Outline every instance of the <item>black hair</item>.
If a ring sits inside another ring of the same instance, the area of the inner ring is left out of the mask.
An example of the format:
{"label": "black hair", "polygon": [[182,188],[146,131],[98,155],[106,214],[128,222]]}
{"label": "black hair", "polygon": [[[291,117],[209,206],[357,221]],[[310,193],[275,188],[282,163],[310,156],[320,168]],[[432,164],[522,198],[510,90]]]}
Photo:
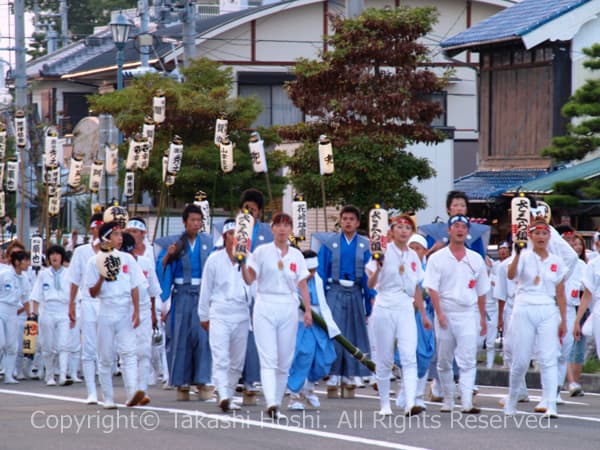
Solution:
{"label": "black hair", "polygon": [[28,252],[20,250],[18,251],[12,252],[10,256],[10,260],[12,265],[15,266],[17,262],[20,262],[24,260],[29,260],[30,256],[29,252]]}
{"label": "black hair", "polygon": [[305,259],[317,257],[318,256],[316,252],[312,250],[309,249],[307,250],[302,251],[303,256]]}
{"label": "black hair", "polygon": [[92,215],[89,222],[89,225],[92,225],[93,223],[98,221],[103,222],[103,214],[100,213],[96,213]]}
{"label": "black hair", "polygon": [[355,215],[358,221],[360,221],[360,210],[356,206],[350,205],[346,205],[341,209],[339,218],[340,216],[340,220],[343,214],[350,213]]}
{"label": "black hair", "polygon": [[187,205],[186,205],[183,211],[182,216],[183,222],[187,222],[189,215],[193,213],[200,214],[203,219],[203,216],[202,209],[198,206],[194,204],[189,204]]}
{"label": "black hair", "polygon": [[122,233],[123,240],[121,250],[124,252],[131,253],[135,248],[135,240],[133,236],[129,233],[125,232]]}
{"label": "black hair", "polygon": [[465,192],[456,190],[453,190],[448,192],[446,199],[446,209],[449,210],[451,204],[454,199],[462,199],[464,200],[466,205],[468,206],[469,201],[468,197]]}
{"label": "black hair", "polygon": [[49,262],[50,256],[50,255],[55,254],[59,254],[61,257],[61,265],[65,260],[65,254],[66,254],[65,250],[62,246],[58,245],[52,245],[47,249],[46,253],[46,257]]}
{"label": "black hair", "polygon": [[108,237],[114,228],[119,226],[119,223],[115,221],[110,221],[112,222],[106,222],[102,224],[99,230],[99,235],[100,239],[104,239],[105,235],[107,240],[109,238]]}
{"label": "black hair", "polygon": [[264,197],[261,191],[257,189],[252,188],[245,190],[242,194],[240,198],[240,209],[244,203],[249,201],[255,203],[261,211],[264,209]]}

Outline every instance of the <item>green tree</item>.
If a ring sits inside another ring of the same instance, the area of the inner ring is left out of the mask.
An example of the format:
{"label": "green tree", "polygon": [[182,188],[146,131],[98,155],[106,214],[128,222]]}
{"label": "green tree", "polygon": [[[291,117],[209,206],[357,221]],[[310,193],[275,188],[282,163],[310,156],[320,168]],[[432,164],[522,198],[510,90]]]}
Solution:
{"label": "green tree", "polygon": [[405,150],[407,145],[419,142],[434,144],[444,140],[444,134],[430,125],[442,111],[440,105],[428,99],[428,95],[442,91],[446,84],[445,77],[441,78],[425,67],[429,61],[427,47],[420,41],[432,28],[437,16],[435,8],[418,8],[400,7],[393,9],[367,9],[359,17],[347,19],[332,17],[333,34],[326,39],[329,50],[322,53],[320,60],[298,59],[295,71],[297,79],[287,85],[290,98],[304,113],[317,120],[280,129],[280,135],[286,139],[302,140],[304,144],[289,161],[291,180],[296,189],[304,194],[310,206],[318,206],[320,202],[317,139],[320,134],[327,134],[333,143],[335,173],[324,181],[329,204],[353,203],[365,211],[378,201],[387,207],[408,210],[426,207],[425,199],[410,182],[414,179],[423,180],[433,176],[434,172],[427,159],[418,158]]}
{"label": "green tree", "polygon": [[[96,113],[108,113],[114,116],[117,125],[128,137],[141,130],[145,115],[152,115],[152,98],[157,89],[163,89],[166,99],[166,120],[157,130],[149,167],[145,172],[139,173],[139,192],[148,191],[157,199],[162,180],[162,156],[174,134],[181,136],[184,142],[183,164],[171,193],[177,199],[188,202],[192,200],[196,191],[201,190],[207,193],[212,206],[233,210],[237,209],[241,190],[253,186],[267,193],[266,177],[253,172],[248,147],[248,140],[252,130],[248,128],[261,111],[260,101],[255,98],[230,97],[233,81],[232,71],[228,68],[223,69],[216,63],[207,59],[201,59],[193,62],[189,68],[182,70],[185,80],[182,84],[154,73],[135,80],[125,89],[108,94],[89,96],[90,106]],[[234,153],[235,167],[233,172],[224,175],[220,168],[220,154],[214,143],[214,130],[216,118],[223,112],[227,114],[230,139],[237,144]],[[270,182],[274,196],[280,196],[286,184],[286,178],[276,174],[286,161],[283,152],[267,152]],[[277,135],[268,130],[260,130],[266,145],[277,140]],[[127,143],[120,148],[122,158],[126,157]]]}
{"label": "green tree", "polygon": [[[552,145],[542,150],[542,155],[551,157],[557,161],[568,161],[581,159],[600,146],[600,79],[588,79],[571,97],[562,108],[562,114],[571,121],[567,125],[567,134],[552,138]],[[562,215],[568,215],[574,212],[580,205],[580,200],[597,199],[600,195],[600,181],[579,179],[568,182],[554,183],[552,194],[544,197],[552,208],[560,209]],[[593,71],[600,69],[600,44],[596,44],[582,50],[588,58],[583,62],[583,66]]]}
{"label": "green tree", "polygon": [[[137,0],[71,0],[67,1],[68,9],[67,15],[69,31],[72,39],[76,40],[81,39],[93,33],[94,27],[107,25],[110,21],[110,17],[111,11],[134,8],[137,6]],[[58,13],[59,1],[55,0],[38,0],[39,7],[41,11],[48,11]],[[26,0],[26,7],[29,11],[33,11],[34,0]],[[57,29],[60,30],[60,18],[56,18],[57,22]]]}
{"label": "green tree", "polygon": [[47,53],[46,46],[46,33],[32,33],[32,40],[29,44],[29,48],[27,50],[27,55],[31,56],[34,59],[42,56]]}
{"label": "green tree", "polygon": [[[551,157],[558,161],[567,161],[581,159],[590,152],[596,150],[600,145],[600,79],[588,79],[582,86],[578,88],[562,109],[562,114],[571,121],[567,126],[567,134],[553,138],[552,145],[542,151],[542,155]],[[593,71],[600,69],[600,44],[595,44],[590,48],[583,49],[584,54],[589,58],[583,62],[583,66]]]}

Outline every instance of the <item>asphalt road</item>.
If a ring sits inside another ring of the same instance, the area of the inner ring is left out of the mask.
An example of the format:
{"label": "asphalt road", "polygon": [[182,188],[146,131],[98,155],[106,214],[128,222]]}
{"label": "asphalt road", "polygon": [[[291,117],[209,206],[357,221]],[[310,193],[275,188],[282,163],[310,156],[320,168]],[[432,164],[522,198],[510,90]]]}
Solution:
{"label": "asphalt road", "polygon": [[[234,414],[222,414],[214,401],[204,402],[194,399],[188,402],[176,402],[175,392],[153,387],[149,390],[153,401],[145,407],[126,408],[121,404],[118,410],[106,411],[99,405],[86,405],[84,384],[61,387],[47,387],[39,381],[29,380],[16,385],[0,385],[0,449],[109,449],[113,448],[148,449],[194,448],[203,449],[341,449],[348,450],[374,448],[414,449],[419,448],[447,450],[458,449],[508,450],[533,447],[547,449],[599,449],[598,428],[600,421],[600,394],[590,394],[572,399],[563,393],[567,403],[558,407],[559,419],[547,419],[532,412],[540,394],[539,390],[530,390],[531,402],[518,404],[522,414],[506,418],[497,402],[506,392],[506,388],[481,386],[475,402],[483,410],[481,415],[463,415],[458,408],[452,414],[439,412],[440,404],[429,403],[426,413],[407,419],[397,409],[394,416],[381,419],[374,414],[378,409],[378,398],[372,388],[358,389],[356,399],[327,400],[323,389],[319,389],[322,405],[320,409],[297,412],[282,410],[288,417],[277,425],[264,415],[264,406],[245,407]],[[115,378],[115,393],[117,402],[125,400],[120,378]]]}

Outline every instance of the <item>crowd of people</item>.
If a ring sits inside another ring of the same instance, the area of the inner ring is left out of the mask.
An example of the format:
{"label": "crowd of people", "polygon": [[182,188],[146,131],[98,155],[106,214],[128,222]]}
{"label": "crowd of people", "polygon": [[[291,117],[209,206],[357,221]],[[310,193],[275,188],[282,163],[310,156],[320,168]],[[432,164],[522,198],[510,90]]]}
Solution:
{"label": "crowd of people", "polygon": [[[565,382],[571,396],[583,395],[579,379],[586,352],[585,322],[600,330],[600,313],[593,313],[600,284],[600,259],[585,249],[585,240],[568,226],[553,227],[540,217],[531,217],[528,245],[513,245],[509,239],[498,244],[498,262],[487,256],[480,236],[473,236],[466,194],[454,190],[447,195],[448,223],[439,224],[435,234],[420,233],[412,216],[403,213],[390,219],[388,245],[382,258],[371,258],[369,239],[358,232],[361,215],[357,207],[344,206],[339,213],[340,232],[314,233],[310,250],[302,251],[290,244],[293,218],[284,213],[275,213],[270,224],[261,222],[265,199],[257,189],[243,191],[239,207],[255,218],[247,254],[236,253],[235,219],[226,220],[218,243],[202,231],[203,215],[201,207],[187,204],[182,214],[184,233],[148,242],[145,219],[93,214],[89,223],[90,243],[74,246],[72,253],[57,244],[47,248],[44,268],[35,272],[22,242],[14,239],[6,250],[0,272],[0,350],[3,381],[9,385],[34,376],[51,386],[85,382],[88,404],[98,404],[97,377],[104,409],[116,409],[112,376],[122,374],[127,407],[151,402],[148,386],[161,382],[166,389],[176,389],[176,400],[189,401],[191,393],[203,401],[217,396],[217,404],[224,413],[242,408],[234,394],[241,389],[243,405],[254,406],[261,389],[269,418],[279,420],[286,390],[289,394],[289,410],[320,407],[314,384],[323,382],[329,398],[354,398],[355,389],[367,380],[374,384],[380,398],[379,416],[392,415],[392,379],[401,372],[395,405],[408,417],[426,410],[425,398],[441,403],[440,413],[454,410],[457,384],[462,413],[479,414],[474,401],[478,353],[485,347],[485,366],[494,367],[498,332],[503,337],[502,362],[510,371],[510,394],[501,402],[507,415],[515,414],[518,402],[529,401],[525,375],[533,359],[541,371],[543,398],[534,410],[555,418]],[[35,355],[23,356],[23,331],[27,320],[40,324]],[[339,335],[375,362],[375,373],[346,350]]]}

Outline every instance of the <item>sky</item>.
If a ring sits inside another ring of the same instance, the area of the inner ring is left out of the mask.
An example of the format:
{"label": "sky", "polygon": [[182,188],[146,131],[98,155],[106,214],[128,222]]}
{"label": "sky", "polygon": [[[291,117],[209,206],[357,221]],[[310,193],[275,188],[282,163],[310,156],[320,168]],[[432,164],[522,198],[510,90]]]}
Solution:
{"label": "sky", "polygon": [[[14,50],[8,50],[14,47],[14,16],[10,14],[9,0],[0,0],[0,59],[10,63],[14,68],[15,59]],[[28,38],[31,36],[34,30],[33,21],[33,14],[26,13],[25,30],[26,44]],[[8,68],[5,62],[2,67],[2,73],[0,74],[0,78],[4,80],[4,76]],[[0,81],[0,86],[2,86],[2,81]]]}

